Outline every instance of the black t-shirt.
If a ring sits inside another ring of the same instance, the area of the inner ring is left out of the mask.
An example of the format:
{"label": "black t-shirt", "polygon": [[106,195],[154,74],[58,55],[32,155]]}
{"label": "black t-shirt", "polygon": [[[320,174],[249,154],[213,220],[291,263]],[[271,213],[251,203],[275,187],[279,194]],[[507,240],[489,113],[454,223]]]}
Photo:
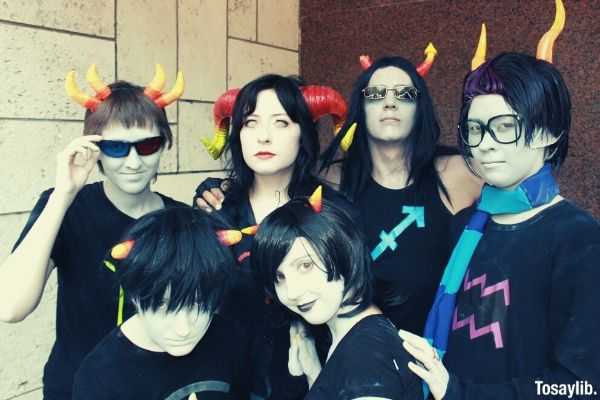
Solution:
{"label": "black t-shirt", "polygon": [[366,188],[357,198],[356,204],[364,221],[366,238],[373,260],[373,268],[376,281],[376,303],[397,327],[420,335],[423,331],[427,315],[430,309],[445,265],[450,255],[450,223],[452,216],[441,200],[437,185],[433,182],[425,182],[423,192],[419,194],[414,184],[401,189],[387,189],[370,178]]}
{"label": "black t-shirt", "polygon": [[[117,316],[117,303],[119,291],[114,274],[102,264],[108,250],[119,241],[126,230],[136,221],[117,209],[106,196],[101,181],[83,187],[67,211],[63,220],[50,256],[57,268],[58,288],[57,297],[56,340],[44,369],[44,395],[46,399],[70,399],[73,375],[83,359],[104,336],[116,326]],[[29,231],[45,207],[52,191],[51,189],[42,193],[14,247],[16,248]],[[166,207],[185,205],[162,195],[160,195]],[[126,309],[125,317],[131,316],[133,309]]]}
{"label": "black t-shirt", "polygon": [[[453,375],[445,399],[536,399],[542,397],[537,393],[536,380],[549,384],[570,383],[586,380],[600,395],[600,225],[588,214],[566,201],[561,201],[524,222],[504,226],[490,220],[477,247],[458,293],[450,334],[447,353],[444,362]],[[468,222],[469,210],[458,214],[457,221]]]}
{"label": "black t-shirt", "polygon": [[362,319],[344,336],[324,366],[321,372],[305,398],[307,400],[347,400],[369,396],[374,396],[390,399],[415,400],[422,400],[423,396],[421,381],[407,367],[408,362],[412,359],[402,346],[402,341],[398,336],[397,331],[393,324],[383,315],[372,315]]}
{"label": "black t-shirt", "polygon": [[[254,236],[244,234],[240,243],[232,247],[238,261],[235,285],[219,313],[234,321],[239,321],[252,337],[251,363],[253,372],[252,381],[252,390],[261,397],[277,400],[298,400],[303,398],[308,388],[306,378],[290,376],[287,365],[290,344],[289,335],[289,311],[266,296],[263,284],[251,269],[250,254]],[[234,228],[240,229],[257,224],[247,193],[236,193],[233,189],[226,193],[226,198],[220,211],[215,211]],[[362,224],[358,212],[343,195],[323,184],[323,198],[336,204],[347,212],[360,228]],[[320,183],[316,180],[305,185],[299,194],[309,196]],[[319,341],[318,346],[323,348],[328,346],[328,341]],[[325,337],[320,330],[316,330],[320,337]],[[201,194],[197,193],[193,201],[195,206],[195,199]]]}
{"label": "black t-shirt", "polygon": [[124,399],[165,400],[187,400],[190,394],[195,393],[199,400],[245,399],[245,394],[240,392],[243,376],[246,372],[246,362],[248,348],[242,332],[238,331],[216,314],[205,335],[190,354],[179,357],[172,356],[165,352],[155,352],[142,349],[131,342],[123,333],[120,328],[116,328],[100,342],[84,360],[75,377],[73,388],[73,400],[120,400]]}

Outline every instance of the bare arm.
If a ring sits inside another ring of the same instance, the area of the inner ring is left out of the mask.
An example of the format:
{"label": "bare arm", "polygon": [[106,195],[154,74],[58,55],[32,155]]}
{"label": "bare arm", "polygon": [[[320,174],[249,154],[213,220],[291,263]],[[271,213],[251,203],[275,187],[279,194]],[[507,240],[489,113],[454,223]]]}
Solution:
{"label": "bare arm", "polygon": [[440,195],[447,209],[454,215],[461,210],[471,205],[478,199],[482,189],[483,181],[477,176],[473,174],[462,157],[457,155],[439,157],[436,161],[436,167],[450,197],[450,202],[440,191]]}
{"label": "bare arm", "polygon": [[68,145],[66,149],[57,156],[57,172],[55,189],[50,196],[47,203],[28,233],[12,254],[8,256],[0,266],[0,321],[9,322],[19,322],[26,318],[39,304],[47,279],[51,271],[50,256],[63,220],[68,208],[81,188],[85,183],[98,158],[99,148],[92,142],[100,140],[100,136],[93,135],[76,139]]}

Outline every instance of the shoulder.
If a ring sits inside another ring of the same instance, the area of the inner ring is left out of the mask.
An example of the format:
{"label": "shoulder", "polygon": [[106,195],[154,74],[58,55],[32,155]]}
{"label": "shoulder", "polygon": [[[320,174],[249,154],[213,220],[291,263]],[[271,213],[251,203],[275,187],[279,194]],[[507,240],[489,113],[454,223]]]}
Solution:
{"label": "shoulder", "polygon": [[442,195],[442,198],[448,210],[454,214],[474,203],[479,197],[483,183],[481,179],[472,173],[462,156],[458,155],[443,155],[435,158],[435,167],[450,197],[451,203]]}
{"label": "shoulder", "polygon": [[79,388],[87,390],[92,388],[96,385],[100,385],[102,381],[106,379],[110,380],[114,370],[114,366],[122,363],[118,360],[127,354],[126,348],[118,336],[121,335],[120,328],[115,328],[101,340],[89,354],[84,359],[80,365],[75,376],[74,383],[74,388]]}
{"label": "shoulder", "polygon": [[402,394],[401,398],[418,398],[412,395],[420,393],[420,386],[418,378],[408,370],[407,365],[410,358],[404,348],[395,328],[391,322],[383,316],[371,316],[364,320],[354,332],[350,332],[351,337],[346,341],[344,337],[343,347],[339,348],[339,359],[336,355],[336,365],[329,366],[339,370],[335,375],[344,374],[342,379],[347,392],[347,398],[354,398],[364,396],[376,396],[397,398],[398,394]]}

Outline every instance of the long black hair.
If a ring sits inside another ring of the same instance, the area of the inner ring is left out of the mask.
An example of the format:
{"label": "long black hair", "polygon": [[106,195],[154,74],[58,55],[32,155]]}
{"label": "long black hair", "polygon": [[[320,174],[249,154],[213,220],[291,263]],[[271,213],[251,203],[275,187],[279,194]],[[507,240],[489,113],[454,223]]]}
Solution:
{"label": "long black hair", "polygon": [[294,164],[291,180],[288,189],[289,197],[306,194],[308,190],[313,190],[317,182],[314,173],[319,154],[319,142],[317,129],[301,91],[302,81],[298,78],[269,74],[258,78],[245,85],[238,94],[233,110],[230,137],[228,146],[230,151],[230,159],[227,166],[231,169],[229,177],[232,183],[232,187],[229,193],[235,196],[246,194],[254,182],[254,173],[244,160],[241,146],[240,133],[247,116],[254,112],[258,95],[262,91],[271,89],[275,91],[277,98],[292,121],[300,125],[300,148]]}
{"label": "long black hair", "polygon": [[[353,143],[342,162],[342,174],[340,190],[352,200],[356,199],[365,188],[372,173],[373,166],[367,140],[368,136],[362,90],[367,87],[374,72],[384,67],[397,67],[408,74],[419,93],[416,102],[416,114],[414,126],[408,138],[405,150],[408,161],[408,173],[407,182],[413,182],[419,194],[424,193],[424,185],[432,179],[449,199],[447,191],[440,178],[435,166],[435,158],[440,155],[457,154],[450,149],[437,146],[440,135],[440,129],[433,103],[424,79],[418,74],[413,64],[400,56],[380,58],[359,76],[355,83],[351,94],[348,117],[339,133],[344,133],[355,121],[357,125]],[[335,156],[343,135],[338,134],[323,154],[323,169],[327,168],[335,162]]]}

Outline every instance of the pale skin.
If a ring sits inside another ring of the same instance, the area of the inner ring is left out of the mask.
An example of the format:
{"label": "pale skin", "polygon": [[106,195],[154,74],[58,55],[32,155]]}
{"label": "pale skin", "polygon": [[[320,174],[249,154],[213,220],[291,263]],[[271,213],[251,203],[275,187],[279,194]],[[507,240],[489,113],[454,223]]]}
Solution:
{"label": "pale skin", "polygon": [[[547,155],[546,148],[557,141],[558,137],[547,134],[538,129],[529,145],[526,145],[523,136],[516,143],[506,144],[498,143],[489,135],[485,135],[481,143],[472,149],[473,159],[473,166],[489,184],[508,190],[514,189],[524,180],[538,171],[543,165]],[[421,364],[409,363],[408,367],[428,384],[432,394],[436,400],[441,400],[445,395],[449,381],[449,373],[431,345],[423,338],[401,329],[399,335],[403,340],[403,347]],[[469,118],[486,122],[495,115],[510,114],[515,113],[500,95],[482,95],[474,98],[469,113]],[[519,213],[494,215],[491,219],[500,224],[516,224],[530,219],[545,209],[561,201],[562,197],[558,195],[547,204]]]}
{"label": "pale skin", "polygon": [[53,267],[50,261],[50,254],[64,216],[70,205],[79,191],[85,184],[99,157],[100,152],[95,143],[103,138],[99,135],[90,135],[75,139],[61,152],[57,155],[56,180],[55,189],[50,196],[47,204],[38,219],[22,242],[15,250],[0,266],[0,321],[9,322],[19,322],[28,316],[39,304],[47,279]]}
{"label": "pale skin", "polygon": [[[369,130],[378,134],[370,134],[367,138],[373,167],[372,176],[377,183],[389,189],[402,189],[413,182],[407,182],[408,174],[408,167],[405,155],[405,141],[412,127],[410,120],[414,117],[415,107],[407,102],[396,99],[390,90],[384,99],[376,101],[371,101],[365,104],[365,111],[367,115],[367,123]],[[440,189],[440,196],[448,211],[453,214],[469,206],[478,198],[482,184],[481,180],[470,171],[462,157],[458,155],[438,157],[435,161],[435,166],[451,198],[451,203]],[[368,85],[382,85],[388,87],[403,85],[411,86],[412,82],[408,74],[396,67],[387,67],[375,71]],[[226,188],[222,187],[205,191],[196,201],[197,206],[209,212],[213,209],[220,209],[225,196],[224,192]],[[325,171],[324,179],[334,187],[339,186],[341,170],[332,167]]]}
{"label": "pale skin", "polygon": [[[158,133],[135,127],[128,129],[113,125],[106,128],[103,135],[88,135],[77,138],[68,144],[64,150],[57,155],[55,186],[46,206],[26,236],[16,249],[0,264],[0,322],[18,322],[23,320],[34,311],[41,299],[46,282],[53,268],[50,255],[66,212],[79,192],[84,186],[97,161],[103,157],[96,143],[102,139],[121,140],[134,140],[153,136]],[[140,193],[128,193],[109,180],[105,180],[104,191],[111,202],[122,212],[134,218],[164,206],[161,197],[150,191],[150,181]],[[117,161],[118,169],[137,171],[141,169],[147,170],[154,166],[148,166],[133,148],[128,156]],[[115,164],[115,159],[107,160],[106,164]]]}

